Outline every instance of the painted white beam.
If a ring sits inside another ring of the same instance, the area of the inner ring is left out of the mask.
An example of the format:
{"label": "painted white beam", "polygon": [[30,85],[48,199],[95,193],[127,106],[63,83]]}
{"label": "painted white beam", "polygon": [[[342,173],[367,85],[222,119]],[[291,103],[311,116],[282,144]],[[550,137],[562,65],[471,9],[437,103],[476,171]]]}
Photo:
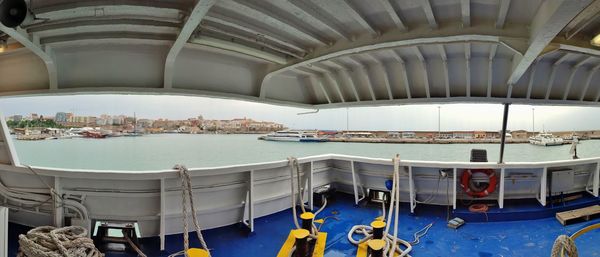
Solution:
{"label": "painted white beam", "polygon": [[334,87],[338,96],[342,102],[346,102],[346,101],[342,93],[339,85],[336,79],[334,79],[331,75],[331,71],[325,68],[316,65],[312,65],[312,66],[306,68],[309,69],[316,70],[316,71],[321,73],[323,77],[331,83]]}
{"label": "painted white beam", "polygon": [[200,23],[203,18],[210,9],[216,2],[216,0],[199,0],[196,4],[189,16],[185,22],[183,27],[176,40],[173,44],[167,56],[165,64],[164,77],[164,88],[169,89],[173,88],[173,82],[175,63],[176,58]]}
{"label": "painted white beam", "polygon": [[565,0],[543,1],[533,19],[531,26],[529,45],[528,49],[513,70],[507,84],[516,84],[529,67],[544,49],[562,30],[568,23],[592,2],[592,0],[581,0],[575,1]]}
{"label": "painted white beam", "polygon": [[534,80],[535,79],[535,75],[537,64],[539,62],[535,61],[537,62],[532,63],[528,85],[526,99],[530,99],[531,98],[531,94]]}
{"label": "painted white beam", "polygon": [[491,97],[492,89],[493,69],[493,60],[496,54],[498,44],[492,44],[490,48],[490,53],[488,59],[488,69],[487,88],[487,97]]}
{"label": "painted white beam", "polygon": [[249,2],[232,0],[228,0],[226,1],[219,1],[218,6],[226,9],[232,12],[240,14],[250,17],[278,30],[316,44],[329,45],[330,43],[309,31],[299,27],[283,19],[286,17],[274,17],[269,10]]}
{"label": "painted white beam", "polygon": [[317,80],[315,77],[315,75],[310,73],[310,75],[308,75],[308,79],[310,83],[314,86],[315,85],[317,85],[324,95],[328,103],[331,104],[332,102],[330,97],[328,93],[325,89],[324,85],[322,84],[322,80]]}
{"label": "painted white beam", "polygon": [[568,79],[567,85],[563,94],[562,100],[566,100],[566,97],[567,98],[571,88],[574,77],[577,71],[577,69],[576,67],[572,67],[571,70],[571,72]]}
{"label": "painted white beam", "polygon": [[[419,29],[411,30],[411,33],[387,33],[375,38],[364,38],[359,41],[346,43],[338,47],[334,46],[328,50],[326,49],[319,50],[323,52],[315,52],[305,59],[287,65],[282,67],[275,67],[265,75],[261,84],[260,97],[264,98],[268,82],[273,76],[293,69],[297,67],[302,67],[312,63],[316,63],[327,60],[369,51],[428,44],[445,44],[471,41],[493,43],[501,44],[508,47],[501,36],[492,36],[488,34],[496,29],[492,26],[478,26],[469,28],[470,32],[465,34],[464,29],[459,29],[446,27],[433,31],[427,27]],[[314,3],[319,3],[324,5],[333,3],[333,1],[318,1]],[[527,39],[517,37],[512,40],[526,42]],[[443,30],[444,35],[440,36]],[[499,31],[500,35],[504,32]]]}
{"label": "painted white beam", "polygon": [[204,36],[201,37],[190,39],[190,43],[208,46],[211,47],[226,50],[243,54],[262,59],[273,63],[282,64],[286,64],[287,60],[285,56],[276,54],[269,52],[264,51],[241,44],[233,42],[210,37]]}
{"label": "painted white beam", "polygon": [[430,1],[431,0],[421,0],[422,7],[429,24],[430,28],[435,29],[437,29],[439,26],[437,22],[436,21]]}
{"label": "painted white beam", "polygon": [[147,19],[174,22],[180,22],[180,18],[183,12],[180,7],[160,5],[166,1],[152,3],[151,5],[147,3],[140,5],[133,5],[127,1],[94,1],[94,4],[82,5],[81,1],[61,1],[67,4],[53,4],[48,6],[56,10],[41,10],[44,8],[35,8],[35,15],[37,19],[53,22],[79,19],[84,18],[110,18],[121,17]]}
{"label": "painted white beam", "polygon": [[350,88],[353,93],[355,97],[356,101],[360,101],[360,99],[357,88],[354,82],[352,77],[348,71],[348,69],[344,66],[334,61],[330,60],[325,63],[325,65],[329,64],[333,66],[337,69],[339,75],[340,75],[347,80],[350,85]]}
{"label": "painted white beam", "polygon": [[273,33],[263,29],[259,27],[252,27],[248,24],[244,25],[240,25],[237,23],[228,19],[227,17],[220,17],[213,14],[209,16],[205,16],[204,20],[208,21],[227,27],[233,28],[247,33],[253,35],[259,35],[265,39],[286,47],[294,50],[303,54],[307,50],[297,44],[288,41],[278,36],[280,35],[273,35]]}
{"label": "painted white beam", "polygon": [[545,98],[547,101],[549,99],[554,82],[556,73],[556,71],[561,63],[568,57],[569,53],[566,53],[556,61],[553,64],[547,89],[546,93]]}
{"label": "painted white beam", "polygon": [[[338,25],[338,22],[326,15],[321,14],[321,12],[306,2],[304,1],[288,0],[286,1],[296,7],[299,11],[299,13],[303,13],[307,16],[310,17],[316,21],[336,34],[337,36],[342,37],[348,40],[352,40],[352,37],[346,34],[342,27]],[[302,17],[298,17],[302,20]]]}
{"label": "painted white beam", "polygon": [[562,99],[565,100],[566,100],[571,89],[574,77],[574,76],[577,72],[578,68],[582,66],[584,64],[591,58],[593,58],[591,56],[587,56],[572,67],[570,76],[569,77],[567,85]]}
{"label": "painted white beam", "polygon": [[465,43],[464,46],[464,51],[466,64],[465,68],[466,88],[466,96],[469,97],[471,96],[471,79],[470,64],[471,52],[471,48],[470,43]]}
{"label": "painted white beam", "polygon": [[[600,70],[600,65],[597,65],[597,66],[591,69],[590,70],[585,80],[584,88],[580,97],[580,101],[583,101],[587,93],[593,77],[598,70]],[[600,93],[600,89],[598,92]],[[596,101],[598,101],[597,98]]]}
{"label": "painted white beam", "polygon": [[420,62],[423,71],[424,89],[425,87],[426,98],[430,98],[430,88],[428,76],[427,61],[422,54],[418,46],[413,46],[412,48]]}
{"label": "painted white beam", "polygon": [[496,28],[501,29],[504,27],[506,19],[510,5],[511,0],[500,0],[499,5],[498,16],[496,22]]}
{"label": "painted white beam", "polygon": [[341,75],[345,77],[350,85],[350,87],[354,95],[357,102],[360,102],[361,100],[356,86],[351,75],[348,71],[347,69],[341,69],[338,71],[342,74]]}
{"label": "painted white beam", "polygon": [[400,31],[408,31],[407,27],[404,23],[401,18],[393,7],[390,1],[391,0],[379,0],[390,17],[396,26]]}
{"label": "painted white beam", "polygon": [[[298,59],[302,59],[304,55],[280,46],[271,42],[266,41],[258,35],[246,35],[229,31],[221,28],[217,26],[213,26],[212,24],[202,24],[200,28],[204,31],[209,31],[225,37],[231,40],[226,40],[228,46],[230,43],[234,43],[234,45],[238,45],[242,44],[245,46],[242,48],[247,48],[253,50],[257,50],[260,52],[266,52],[266,48],[270,49],[276,52],[275,55],[281,54],[285,60],[285,55],[289,55]],[[202,34],[202,38],[206,38],[206,37],[218,39],[221,41],[225,41],[219,37],[207,36],[207,34]],[[246,43],[250,43],[251,45],[255,44],[259,46],[257,47],[246,46]],[[287,64],[287,61],[283,62]]]}
{"label": "painted white beam", "polygon": [[400,65],[402,70],[402,74],[401,75],[404,85],[405,90],[407,97],[407,99],[411,99],[412,97],[409,80],[408,79],[408,75],[404,60],[403,59],[397,52],[393,50],[389,50],[392,55],[392,56]]}
{"label": "painted white beam", "polygon": [[461,7],[462,23],[464,27],[470,27],[471,25],[470,5],[470,0],[461,0]]}
{"label": "painted white beam", "polygon": [[323,2],[331,2],[343,10],[346,10],[347,14],[354,20],[356,21],[365,29],[372,35],[378,35],[381,33],[372,26],[367,21],[358,11],[352,4],[344,0],[328,0]]}
{"label": "painted white beam", "polygon": [[446,97],[450,97],[450,91],[449,74],[447,60],[447,56],[444,45],[443,44],[439,44],[438,46],[440,53],[441,58],[442,60],[444,75],[444,79],[445,91]]}
{"label": "painted white beam", "polygon": [[386,68],[385,64],[376,57],[371,54],[373,53],[367,53],[366,56],[367,56],[374,61],[373,62],[377,64],[378,67],[382,69],[382,71],[384,74],[383,78],[385,87],[386,87],[387,92],[389,100],[393,100],[393,94],[391,89],[390,80],[389,74]]}
{"label": "painted white beam", "polygon": [[8,35],[13,39],[17,41],[31,51],[40,58],[41,58],[45,65],[48,73],[48,81],[50,90],[54,90],[58,89],[58,81],[56,64],[53,57],[51,47],[46,47],[45,51],[39,43],[39,38],[37,37],[30,38],[29,34],[24,30],[20,28],[14,29],[6,27],[0,23],[0,31],[1,31]]}
{"label": "painted white beam", "polygon": [[334,79],[331,75],[331,73],[323,73],[326,78],[333,84],[339,97],[341,101],[342,102],[346,102],[346,101],[342,93],[339,85],[336,79]]}
{"label": "painted white beam", "polygon": [[372,78],[367,66],[365,66],[362,62],[358,60],[353,57],[349,56],[347,59],[354,63],[357,68],[358,66],[358,69],[363,71],[366,76],[366,79],[369,92],[371,97],[374,102],[376,99],[372,83]]}
{"label": "painted white beam", "polygon": [[565,40],[569,40],[581,31],[587,27],[594,22],[597,18],[598,12],[600,12],[600,1],[595,1],[573,19],[565,28]]}

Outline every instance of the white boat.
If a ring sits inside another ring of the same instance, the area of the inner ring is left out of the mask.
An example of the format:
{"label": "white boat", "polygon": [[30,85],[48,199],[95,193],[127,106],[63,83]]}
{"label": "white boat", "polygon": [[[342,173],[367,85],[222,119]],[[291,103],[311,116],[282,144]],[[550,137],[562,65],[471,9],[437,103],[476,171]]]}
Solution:
{"label": "white boat", "polygon": [[261,137],[259,139],[270,141],[278,141],[299,142],[323,142],[328,141],[324,138],[318,137],[317,133],[313,132],[297,130],[287,130],[283,131],[277,131]]}
{"label": "white boat", "polygon": [[529,138],[529,143],[534,145],[547,146],[552,146],[561,145],[565,142],[562,138],[558,137],[555,136],[550,133],[540,133],[539,135],[533,136]]}

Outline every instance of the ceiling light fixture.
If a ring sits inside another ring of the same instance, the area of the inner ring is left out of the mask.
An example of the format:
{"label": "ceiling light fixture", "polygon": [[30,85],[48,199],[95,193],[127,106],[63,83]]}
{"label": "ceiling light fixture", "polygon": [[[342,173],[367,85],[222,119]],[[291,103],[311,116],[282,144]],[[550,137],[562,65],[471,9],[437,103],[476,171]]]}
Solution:
{"label": "ceiling light fixture", "polygon": [[590,42],[591,44],[595,46],[600,47],[600,33],[598,33]]}

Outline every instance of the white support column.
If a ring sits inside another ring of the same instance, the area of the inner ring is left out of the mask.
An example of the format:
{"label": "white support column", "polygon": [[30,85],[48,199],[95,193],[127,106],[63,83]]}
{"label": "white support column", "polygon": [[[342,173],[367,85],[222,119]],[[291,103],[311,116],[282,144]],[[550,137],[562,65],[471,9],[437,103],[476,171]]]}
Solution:
{"label": "white support column", "polygon": [[312,211],[314,208],[314,201],[313,197],[314,183],[313,177],[314,169],[314,163],[312,160],[310,163],[310,172],[308,178],[308,187],[309,189],[308,202],[309,207]]}
{"label": "white support column", "polygon": [[[591,194],[596,197],[598,197],[598,187],[599,183],[600,167],[600,163],[596,163],[596,166],[590,175],[587,183],[585,188],[587,192]],[[592,186],[591,190],[589,187],[589,186],[591,180]]]}
{"label": "white support column", "polygon": [[13,143],[13,138],[10,136],[8,127],[4,116],[1,112],[0,115],[0,137],[4,142],[5,146],[8,151],[9,156],[11,163],[13,166],[17,166],[21,165],[20,161],[18,157],[16,149]]}
{"label": "white support column", "polygon": [[461,0],[461,9],[462,21],[463,27],[470,27],[471,23],[470,6],[470,0]]}
{"label": "white support column", "polygon": [[435,18],[432,7],[430,1],[431,0],[421,0],[423,10],[428,21],[429,25],[431,29],[438,29],[439,26]]}
{"label": "white support column", "polygon": [[497,49],[498,44],[492,44],[491,46],[490,53],[488,59],[488,69],[487,88],[487,96],[488,98],[491,97],[492,89],[493,69],[493,60],[495,56]]}
{"label": "white support column", "polygon": [[397,13],[390,2],[390,0],[380,0],[381,3],[391,19],[399,30],[404,32],[408,30],[406,26],[399,15]]}
{"label": "white support column", "polygon": [[424,87],[427,99],[428,98],[430,98],[430,87],[429,83],[427,65],[427,61],[422,54],[418,46],[414,46],[413,49],[415,53],[421,64],[421,67],[423,71],[423,75]]}
{"label": "white support column", "polygon": [[358,93],[358,91],[352,77],[351,76],[348,71],[349,70],[344,69],[340,69],[339,72],[340,72],[342,76],[346,77],[347,80],[353,93],[355,97],[357,102],[361,102],[360,97]]}
{"label": "white support column", "polygon": [[457,185],[456,187],[457,181],[457,168],[453,168],[453,209],[455,210],[457,207]]}
{"label": "white support column", "polygon": [[[54,226],[57,227],[63,227],[64,225],[64,213],[63,204],[60,198],[57,198],[57,197],[53,195],[54,201]],[[54,177],[54,190],[55,194],[61,196],[62,194],[62,190],[61,181],[60,177]]]}
{"label": "white support column", "polygon": [[541,178],[540,183],[540,194],[538,200],[542,205],[542,206],[546,206],[547,185],[547,167],[544,167],[543,169]]}
{"label": "white support column", "polygon": [[439,44],[438,47],[440,51],[440,54],[442,61],[444,76],[445,93],[447,98],[451,97],[450,96],[450,95],[449,74],[447,61],[447,57],[444,45],[443,44]]}
{"label": "white support column", "polygon": [[531,98],[531,94],[534,80],[535,76],[536,69],[537,65],[537,62],[534,62],[530,65],[532,65],[531,69],[530,74],[527,91],[527,95],[526,98],[529,99]]}
{"label": "white support column", "polygon": [[163,251],[165,250],[165,246],[166,224],[166,196],[165,179],[163,178],[161,179],[160,180],[160,229],[159,235],[160,241],[160,250]]}
{"label": "white support column", "polygon": [[[409,184],[409,189],[410,205],[410,209],[411,213],[414,213],[414,210],[416,206],[414,188],[414,184],[413,177],[412,166],[408,166]],[[400,200],[398,199],[397,199],[398,201]]]}
{"label": "white support column", "polygon": [[503,209],[504,205],[504,195],[505,189],[504,191],[505,179],[505,168],[501,168],[500,176],[499,191],[498,202],[500,210],[501,209]]}
{"label": "white support column", "polygon": [[471,48],[470,43],[466,43],[464,46],[465,56],[466,64],[465,68],[466,80],[466,96],[469,97],[471,96],[471,79],[470,64],[471,52]]}
{"label": "white support column", "polygon": [[250,170],[249,173],[249,179],[248,183],[249,187],[249,202],[247,203],[249,206],[249,214],[248,225],[250,229],[250,232],[254,232],[254,181],[254,170]]}
{"label": "white support column", "polygon": [[580,97],[580,101],[583,101],[588,91],[589,87],[591,83],[592,78],[596,72],[600,69],[600,65],[597,65],[597,66],[589,70],[588,74],[585,80],[583,92]]}
{"label": "white support column", "polygon": [[216,2],[216,0],[199,0],[196,4],[190,15],[187,20],[186,20],[182,29],[176,40],[170,50],[168,54],[165,62],[164,73],[164,88],[169,89],[173,88],[173,82],[175,63],[176,58],[185,45],[188,41],[206,14],[210,9]]}
{"label": "white support column", "polygon": [[356,177],[354,161],[350,161],[352,178],[353,184],[353,188],[354,194],[355,204],[358,205],[359,196],[358,195],[357,181]]}
{"label": "white support column", "polygon": [[496,28],[498,29],[502,29],[504,26],[508,12],[510,4],[510,0],[500,0],[499,8],[498,12],[498,16],[496,22]]}

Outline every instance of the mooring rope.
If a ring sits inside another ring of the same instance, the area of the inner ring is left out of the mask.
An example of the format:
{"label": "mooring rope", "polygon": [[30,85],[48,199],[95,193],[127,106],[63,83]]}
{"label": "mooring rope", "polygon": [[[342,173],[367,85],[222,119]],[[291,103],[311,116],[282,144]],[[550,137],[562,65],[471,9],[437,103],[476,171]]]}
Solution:
{"label": "mooring rope", "polygon": [[573,239],[566,235],[560,235],[555,241],[552,248],[551,257],[561,257],[565,255],[563,255],[563,251],[570,257],[578,257],[578,251]]}
{"label": "mooring rope", "polygon": [[[393,160],[394,168],[392,176],[392,188],[390,192],[390,204],[386,220],[386,225],[383,238],[386,244],[384,248],[384,256],[391,256],[408,257],[412,256],[409,254],[412,249],[412,245],[408,242],[402,239],[398,238],[398,228],[400,192],[400,160],[397,154]],[[347,238],[353,245],[359,245],[373,238],[373,227],[366,225],[354,225],[347,234]],[[425,228],[415,233],[415,239],[416,241],[426,233],[428,229],[427,226]],[[363,236],[363,238],[359,240],[355,240],[353,237],[354,234],[358,234]],[[392,218],[394,218],[394,223],[393,234],[389,234],[392,222]],[[383,205],[383,217],[385,217],[385,205]],[[404,250],[399,246],[404,245]]]}
{"label": "mooring rope", "polygon": [[183,233],[184,241],[184,250],[168,256],[171,257],[182,255],[186,256],[189,249],[189,245],[188,212],[188,202],[192,214],[192,218],[195,228],[197,236],[203,249],[207,251],[207,252],[210,257],[210,252],[201,232],[201,228],[197,219],[197,214],[196,209],[194,205],[193,199],[193,195],[191,183],[191,179],[189,175],[186,167],[181,165],[177,165],[173,168],[177,170],[181,179],[182,199],[182,211],[183,215],[184,235]]}
{"label": "mooring rope", "polygon": [[92,239],[86,236],[88,232],[84,227],[73,226],[61,228],[57,228],[50,226],[43,226],[32,229],[25,235],[19,235],[19,241],[20,247],[17,257],[105,257],[95,246]]}

